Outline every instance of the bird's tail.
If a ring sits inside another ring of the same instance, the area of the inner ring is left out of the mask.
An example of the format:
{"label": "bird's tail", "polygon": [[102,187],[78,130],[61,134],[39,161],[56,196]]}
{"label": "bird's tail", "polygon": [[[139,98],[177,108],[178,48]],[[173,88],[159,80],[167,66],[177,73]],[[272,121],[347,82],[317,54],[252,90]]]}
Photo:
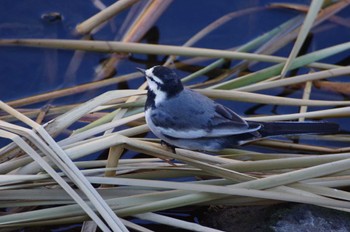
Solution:
{"label": "bird's tail", "polygon": [[268,137],[282,135],[286,135],[307,134],[336,134],[339,130],[339,125],[335,123],[327,122],[316,122],[310,121],[308,122],[258,122],[263,127],[259,131],[262,137]]}

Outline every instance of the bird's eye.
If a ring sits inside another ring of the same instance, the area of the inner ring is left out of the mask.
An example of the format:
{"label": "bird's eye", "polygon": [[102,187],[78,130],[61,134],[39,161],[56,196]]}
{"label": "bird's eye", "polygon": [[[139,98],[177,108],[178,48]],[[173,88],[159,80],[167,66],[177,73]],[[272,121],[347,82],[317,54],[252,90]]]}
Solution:
{"label": "bird's eye", "polygon": [[158,85],[156,86],[160,86],[164,83],[161,83],[156,80],[154,80],[156,79],[152,77],[148,77],[150,80],[156,84]]}
{"label": "bird's eye", "polygon": [[148,77],[151,81],[155,83],[159,86],[160,86],[164,84],[162,80],[159,78],[155,76],[148,76]]}

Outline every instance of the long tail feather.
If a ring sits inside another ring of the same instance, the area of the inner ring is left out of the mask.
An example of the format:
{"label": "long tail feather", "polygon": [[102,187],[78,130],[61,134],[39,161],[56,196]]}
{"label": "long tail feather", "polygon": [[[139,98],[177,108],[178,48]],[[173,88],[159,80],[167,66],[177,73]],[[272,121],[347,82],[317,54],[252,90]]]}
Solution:
{"label": "long tail feather", "polygon": [[307,122],[258,122],[263,126],[259,131],[262,137],[266,137],[282,135],[308,134],[336,134],[339,130],[339,125],[335,123],[327,122],[314,122],[311,121]]}

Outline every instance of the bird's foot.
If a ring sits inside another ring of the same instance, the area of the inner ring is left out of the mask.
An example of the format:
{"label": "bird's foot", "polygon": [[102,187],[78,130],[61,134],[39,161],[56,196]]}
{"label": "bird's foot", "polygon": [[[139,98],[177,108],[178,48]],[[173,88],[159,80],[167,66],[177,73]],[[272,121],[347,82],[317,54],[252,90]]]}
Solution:
{"label": "bird's foot", "polygon": [[[165,148],[165,150],[176,154],[175,147],[169,144],[162,140],[161,141],[161,146]],[[160,158],[169,164],[173,166],[177,166],[176,165],[173,161],[175,159]]]}
{"label": "bird's foot", "polygon": [[173,146],[166,142],[162,140],[161,141],[161,146],[163,147],[168,151],[176,154],[175,147],[176,146]]}

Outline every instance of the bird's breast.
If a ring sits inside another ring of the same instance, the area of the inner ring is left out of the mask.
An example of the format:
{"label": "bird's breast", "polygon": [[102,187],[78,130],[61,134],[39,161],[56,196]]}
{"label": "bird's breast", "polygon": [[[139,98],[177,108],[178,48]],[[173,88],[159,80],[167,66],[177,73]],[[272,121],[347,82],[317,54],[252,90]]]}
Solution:
{"label": "bird's breast", "polygon": [[152,116],[152,109],[151,107],[145,110],[145,119],[148,126],[153,133],[158,137],[162,136],[161,135],[159,131],[153,122],[152,119],[151,114]]}

